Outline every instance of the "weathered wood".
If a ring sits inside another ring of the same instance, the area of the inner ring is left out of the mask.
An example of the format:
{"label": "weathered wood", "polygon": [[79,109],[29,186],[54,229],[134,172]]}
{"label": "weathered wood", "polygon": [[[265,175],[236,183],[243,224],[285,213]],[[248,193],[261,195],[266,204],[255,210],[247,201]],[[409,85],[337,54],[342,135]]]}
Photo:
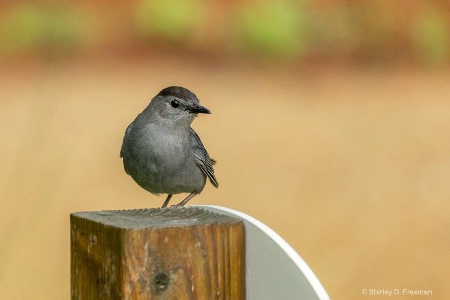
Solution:
{"label": "weathered wood", "polygon": [[189,208],[172,208],[117,211],[83,212],[71,214],[71,299],[241,299],[245,299],[244,226],[241,220],[201,209],[188,207]]}

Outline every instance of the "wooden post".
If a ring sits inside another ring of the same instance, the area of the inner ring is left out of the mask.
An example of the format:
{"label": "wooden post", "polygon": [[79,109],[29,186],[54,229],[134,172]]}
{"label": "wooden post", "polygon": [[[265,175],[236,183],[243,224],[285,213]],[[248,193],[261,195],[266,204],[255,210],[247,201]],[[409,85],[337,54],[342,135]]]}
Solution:
{"label": "wooden post", "polygon": [[71,214],[71,299],[245,299],[244,225],[242,220],[198,208],[180,208],[148,209],[119,211],[80,212]]}

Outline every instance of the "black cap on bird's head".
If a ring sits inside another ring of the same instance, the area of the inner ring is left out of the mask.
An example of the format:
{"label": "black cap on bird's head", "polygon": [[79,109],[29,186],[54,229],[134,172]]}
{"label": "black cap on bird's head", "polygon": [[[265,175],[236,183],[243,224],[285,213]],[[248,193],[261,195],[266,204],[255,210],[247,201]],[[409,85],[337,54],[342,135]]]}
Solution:
{"label": "black cap on bird's head", "polygon": [[177,86],[170,86],[160,91],[158,95],[165,97],[169,97],[173,96],[171,103],[172,107],[176,108],[180,105],[179,100],[185,101],[187,105],[186,108],[189,112],[197,114],[198,113],[202,113],[211,114],[210,110],[200,105],[197,96],[189,90],[185,88]]}
{"label": "black cap on bird's head", "polygon": [[196,95],[187,89],[179,86],[171,86],[166,88],[165,88],[159,92],[159,95],[166,96],[174,96],[183,99],[196,99],[198,102],[198,99]]}

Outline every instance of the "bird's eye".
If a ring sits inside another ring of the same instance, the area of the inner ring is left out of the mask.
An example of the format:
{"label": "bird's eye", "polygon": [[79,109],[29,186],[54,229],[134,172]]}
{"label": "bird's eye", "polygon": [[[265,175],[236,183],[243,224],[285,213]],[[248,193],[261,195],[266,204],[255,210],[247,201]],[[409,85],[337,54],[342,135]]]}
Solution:
{"label": "bird's eye", "polygon": [[177,108],[179,105],[179,101],[175,99],[174,98],[171,102],[171,106],[175,108]]}

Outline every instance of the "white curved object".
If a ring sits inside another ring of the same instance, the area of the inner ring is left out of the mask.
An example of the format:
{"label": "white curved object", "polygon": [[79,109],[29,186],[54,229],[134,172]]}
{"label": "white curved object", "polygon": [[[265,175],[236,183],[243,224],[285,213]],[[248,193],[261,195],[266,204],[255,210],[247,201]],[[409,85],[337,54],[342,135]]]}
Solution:
{"label": "white curved object", "polygon": [[315,275],[305,262],[289,244],[275,232],[263,223],[250,216],[238,211],[223,207],[208,205],[195,205],[198,207],[206,210],[239,218],[244,221],[246,234],[246,299],[251,300],[277,300],[281,299],[285,300],[294,299],[318,299],[323,300],[330,299],[325,290]]}

